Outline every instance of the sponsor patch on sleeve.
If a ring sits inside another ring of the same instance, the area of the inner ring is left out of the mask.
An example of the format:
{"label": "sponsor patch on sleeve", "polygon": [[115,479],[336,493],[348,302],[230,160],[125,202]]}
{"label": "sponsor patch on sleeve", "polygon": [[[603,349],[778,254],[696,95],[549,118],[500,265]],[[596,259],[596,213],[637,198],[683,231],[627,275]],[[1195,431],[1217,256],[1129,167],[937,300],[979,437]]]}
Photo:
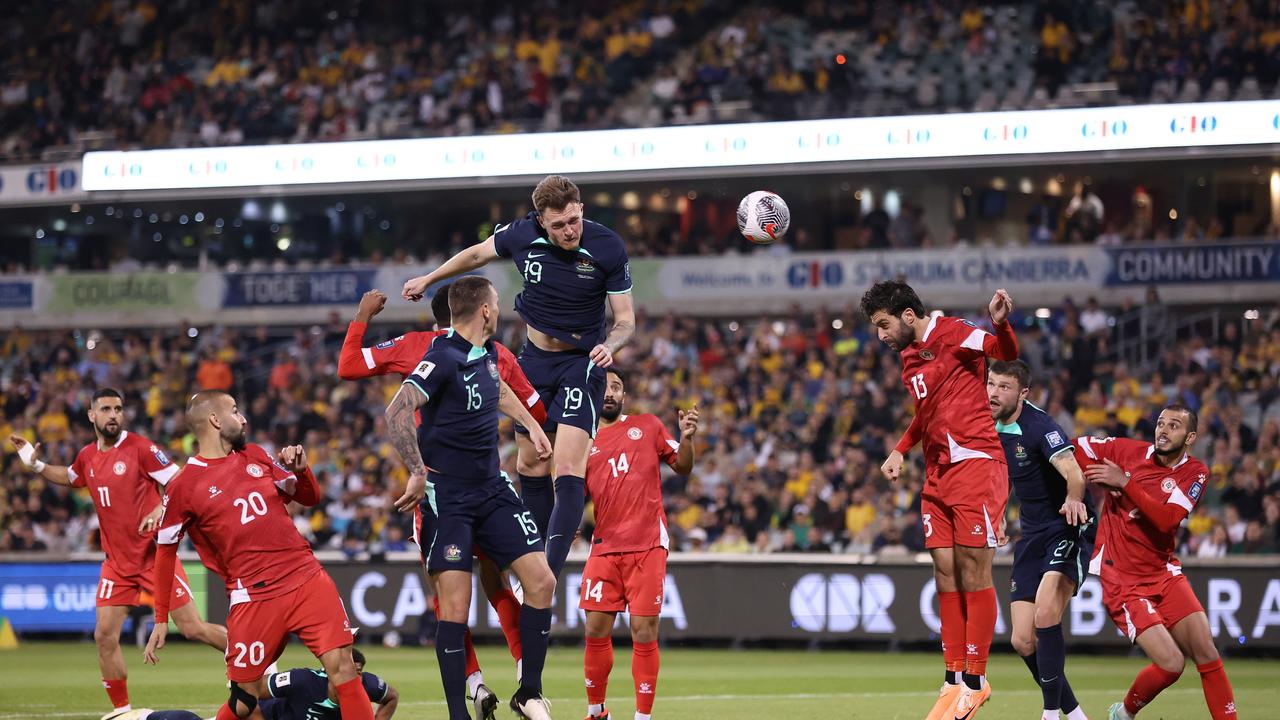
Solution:
{"label": "sponsor patch on sleeve", "polygon": [[151,445],[150,450],[159,465],[162,467],[169,465],[171,461],[167,457],[163,451],[155,445]]}
{"label": "sponsor patch on sleeve", "polygon": [[1191,485],[1188,494],[1193,501],[1198,501],[1203,489],[1204,483],[1198,480]]}
{"label": "sponsor patch on sleeve", "polygon": [[397,341],[394,339],[379,343],[375,345],[375,349],[384,350],[393,347]]}
{"label": "sponsor patch on sleeve", "polygon": [[1055,430],[1048,433],[1045,437],[1047,443],[1052,447],[1057,447],[1066,444],[1063,436],[1060,432]]}

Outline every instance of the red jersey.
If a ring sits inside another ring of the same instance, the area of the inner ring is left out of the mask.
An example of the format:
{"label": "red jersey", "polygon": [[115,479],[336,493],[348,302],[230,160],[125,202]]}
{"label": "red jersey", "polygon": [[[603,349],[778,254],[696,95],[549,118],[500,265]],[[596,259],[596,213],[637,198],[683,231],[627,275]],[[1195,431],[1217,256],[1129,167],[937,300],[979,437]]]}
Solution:
{"label": "red jersey", "polygon": [[596,525],[592,543],[592,554],[646,551],[655,547],[667,548],[669,544],[658,463],[662,460],[674,468],[680,446],[658,417],[650,414],[633,416],[622,415],[616,422],[599,430],[589,454],[586,478],[587,490],[594,503]]}
{"label": "red jersey", "polygon": [[1108,583],[1131,585],[1146,583],[1163,576],[1181,574],[1181,564],[1175,555],[1177,527],[1192,511],[1200,497],[1207,477],[1207,466],[1187,454],[1172,468],[1163,467],[1153,460],[1155,447],[1150,443],[1127,439],[1106,438],[1102,440],[1082,437],[1077,440],[1075,454],[1082,469],[1109,459],[1129,474],[1129,481],[1118,497],[1107,492],[1099,513],[1099,527],[1089,571]]}
{"label": "red jersey", "polygon": [[205,565],[224,578],[232,604],[279,596],[303,584],[321,568],[306,540],[299,534],[286,505],[291,500],[314,504],[320,495],[309,472],[300,477],[273,461],[264,449],[251,443],[243,450],[219,459],[191,458],[180,477],[166,489],[165,508],[157,543],[173,546],[189,531]]}
{"label": "red jersey", "polygon": [[122,431],[116,443],[105,451],[99,450],[97,442],[84,446],[68,469],[68,474],[74,487],[88,487],[99,521],[101,544],[108,560],[120,574],[127,577],[147,573],[154,563],[155,547],[152,538],[138,534],[140,520],[160,503],[160,495],[155,484],[166,485],[180,468],[170,461],[161,449],[145,437]]}
{"label": "red jersey", "polygon": [[1011,361],[1018,356],[1017,340],[1008,322],[997,326],[997,335],[993,336],[968,321],[944,316],[935,316],[930,321],[922,339],[912,343],[900,352],[903,364],[902,380],[916,402],[916,414],[907,433],[896,448],[905,454],[918,440],[923,439],[926,466],[934,469],[974,458],[1003,460],[1004,453],[992,419],[986,388],[986,360],[988,356]]}
{"label": "red jersey", "polygon": [[[341,379],[352,380],[390,374],[407,376],[416,368],[436,338],[446,334],[448,330],[411,332],[369,347],[362,346],[367,323],[351,321],[340,353],[338,371]],[[538,394],[520,367],[516,358],[505,346],[495,341],[500,377],[526,405],[537,422],[544,423],[548,417]]]}

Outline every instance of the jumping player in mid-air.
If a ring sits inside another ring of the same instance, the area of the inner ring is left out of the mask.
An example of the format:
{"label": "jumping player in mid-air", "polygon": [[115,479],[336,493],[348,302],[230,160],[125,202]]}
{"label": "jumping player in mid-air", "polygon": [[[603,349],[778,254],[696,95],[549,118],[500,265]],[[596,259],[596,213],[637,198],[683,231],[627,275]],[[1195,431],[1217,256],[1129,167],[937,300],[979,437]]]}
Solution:
{"label": "jumping player in mid-air", "polygon": [[[433,284],[479,268],[500,257],[510,258],[523,276],[523,290],[516,298],[515,307],[528,326],[528,338],[519,358],[521,366],[548,406],[547,433],[554,441],[554,459],[540,459],[527,437],[519,436],[518,472],[523,500],[546,535],[548,563],[558,578],[581,520],[585,502],[585,477],[588,455],[603,402],[605,371],[636,329],[628,259],[622,239],[611,229],[586,219],[578,187],[566,177],[552,175],[542,179],[532,194],[534,211],[524,218],[498,227],[490,238],[458,253],[431,273],[406,282],[403,297],[418,301]],[[606,329],[606,304],[613,315],[613,325]],[[549,490],[554,461],[554,497]]]}
{"label": "jumping player in mid-air", "polygon": [[[343,380],[353,380],[392,374],[407,377],[415,368],[436,339],[449,334],[452,318],[449,306],[449,285],[439,286],[430,303],[437,328],[431,331],[415,331],[369,346],[362,346],[369,322],[385,307],[386,296],[376,289],[366,292],[359,303],[355,317],[349,325],[339,357],[338,373]],[[517,678],[520,674],[521,648],[519,630],[519,603],[504,574],[476,547],[482,587],[497,616],[511,653],[517,664]],[[500,343],[494,341],[500,378],[527,406],[536,423],[546,421],[546,411],[536,390],[532,388],[513,354]],[[496,711],[497,696],[485,684],[469,628],[464,638],[468,697],[472,699],[478,718],[489,717]],[[429,504],[420,503],[415,509],[414,538],[420,549],[422,565],[426,568],[429,545],[435,529],[435,517]],[[438,592],[432,598],[437,617],[440,613]]]}
{"label": "jumping player in mid-air", "polygon": [[1011,483],[1020,501],[1021,537],[1015,547],[1011,589],[1012,643],[1043,692],[1043,720],[1057,720],[1062,710],[1070,720],[1087,720],[1064,674],[1066,650],[1061,620],[1069,602],[1085,578],[1085,558],[1091,554],[1095,516],[1085,491],[1085,479],[1073,453],[1069,437],[1048,414],[1028,401],[1030,370],[1024,361],[992,362],[988,370],[987,387],[992,414],[1004,450]]}
{"label": "jumping player in mid-air", "polygon": [[697,406],[677,413],[681,440],[674,440],[661,420],[652,414],[625,415],[626,376],[615,367],[607,371],[607,383],[600,431],[591,450],[587,475],[588,489],[596,512],[591,554],[583,572],[580,608],[586,612],[586,633],[584,665],[589,720],[612,720],[605,706],[607,686],[613,663],[612,633],[618,611],[628,610],[633,643],[632,670],[636,701],[635,720],[649,720],[655,698],[659,668],[658,627],[663,601],[669,544],[659,462],[664,462],[682,476],[691,472],[695,458],[694,439],[699,426]]}
{"label": "jumping player in mid-air", "polygon": [[879,281],[861,299],[861,309],[877,329],[880,340],[902,356],[902,380],[916,402],[916,413],[910,427],[881,468],[885,475],[895,482],[903,464],[903,454],[923,438],[926,474],[921,507],[926,546],[932,555],[940,607],[942,645],[946,669],[944,685],[927,720],[950,718],[970,720],[992,694],[984,674],[997,617],[997,598],[992,579],[992,563],[1008,494],[1008,476],[1002,448],[993,424],[985,386],[987,357],[1012,361],[1019,354],[1015,335],[1008,321],[1013,301],[1004,289],[996,291],[988,306],[996,333],[995,337],[963,319],[927,314],[915,291],[902,281]]}
{"label": "jumping player in mid-air", "polygon": [[1121,438],[1078,438],[1075,457],[1084,467],[1087,480],[1111,490],[1102,503],[1096,548],[1089,569],[1100,578],[1104,604],[1117,627],[1153,661],[1139,673],[1122,701],[1111,705],[1108,720],[1129,720],[1180,677],[1187,658],[1195,662],[1211,720],[1236,720],[1237,712],[1233,691],[1214,641],[1205,610],[1197,598],[1175,553],[1179,525],[1190,515],[1204,490],[1208,471],[1204,464],[1190,455],[1199,423],[1196,411],[1176,404],[1165,407],[1157,418],[1153,443]]}

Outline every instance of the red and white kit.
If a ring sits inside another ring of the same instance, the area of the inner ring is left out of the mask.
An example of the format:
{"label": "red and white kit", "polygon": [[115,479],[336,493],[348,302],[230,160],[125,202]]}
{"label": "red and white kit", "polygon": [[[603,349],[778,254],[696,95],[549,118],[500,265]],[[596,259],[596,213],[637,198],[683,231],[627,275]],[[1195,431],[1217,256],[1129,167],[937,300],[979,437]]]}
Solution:
{"label": "red and white kit", "polygon": [[659,418],[650,414],[622,416],[613,424],[600,430],[590,451],[586,478],[587,490],[594,503],[596,524],[591,552],[584,571],[580,608],[584,610],[614,612],[628,609],[632,615],[655,616],[661,611],[669,540],[663,503],[659,461],[674,467],[680,446]]}
{"label": "red and white kit", "polygon": [[998,527],[1008,498],[1008,478],[1002,446],[995,431],[985,387],[987,356],[1010,360],[1018,356],[1017,340],[1009,323],[998,324],[995,336],[965,320],[937,315],[930,322],[922,339],[902,350],[902,380],[916,402],[916,415],[897,449],[904,454],[918,441],[922,441],[927,473],[921,499],[927,549],[959,546],[974,547],[996,547]]}
{"label": "red and white kit", "polygon": [[[294,631],[315,656],[352,643],[354,633],[336,587],[297,530],[286,506],[292,499],[310,506],[319,501],[319,487],[308,469],[296,475],[275,462],[260,446],[250,444],[243,450],[218,459],[191,458],[180,479],[169,487],[158,542],[161,550],[156,567],[172,562],[183,534],[189,533],[205,565],[225,578],[230,600],[227,660],[229,679],[238,683],[257,680],[282,651],[288,634]],[[162,622],[168,609],[157,602],[157,622]]]}
{"label": "red and white kit", "polygon": [[1115,624],[1132,640],[1154,625],[1161,624],[1171,628],[1190,614],[1203,610],[1183,572],[1175,553],[1177,526],[1194,508],[1201,496],[1207,476],[1207,466],[1188,455],[1170,469],[1154,462],[1154,445],[1144,441],[1110,438],[1102,439],[1078,438],[1075,451],[1079,464],[1084,468],[1110,459],[1129,473],[1129,481],[1118,497],[1108,492],[1101,506],[1094,554],[1089,571],[1100,577],[1105,605]]}
{"label": "red and white kit", "polygon": [[[143,436],[123,431],[113,446],[100,451],[96,441],[83,447],[67,470],[73,486],[88,488],[99,522],[101,544],[106,556],[101,566],[96,606],[134,606],[140,604],[142,592],[152,593],[152,577],[156,551],[154,538],[137,533],[141,519],[161,502],[157,484],[165,486],[179,470],[159,447]],[[171,607],[178,608],[191,601],[191,592],[184,572],[179,565],[175,570],[176,582],[172,584]]]}

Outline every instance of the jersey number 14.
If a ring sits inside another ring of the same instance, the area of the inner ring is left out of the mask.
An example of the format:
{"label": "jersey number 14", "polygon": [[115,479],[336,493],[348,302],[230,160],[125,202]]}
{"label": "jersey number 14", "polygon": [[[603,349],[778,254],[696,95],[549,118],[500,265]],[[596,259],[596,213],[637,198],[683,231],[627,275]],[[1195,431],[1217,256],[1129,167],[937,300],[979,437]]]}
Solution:
{"label": "jersey number 14", "polygon": [[616,478],[628,472],[629,468],[629,462],[625,453],[620,454],[617,458],[609,458],[608,462],[611,468],[613,477]]}

